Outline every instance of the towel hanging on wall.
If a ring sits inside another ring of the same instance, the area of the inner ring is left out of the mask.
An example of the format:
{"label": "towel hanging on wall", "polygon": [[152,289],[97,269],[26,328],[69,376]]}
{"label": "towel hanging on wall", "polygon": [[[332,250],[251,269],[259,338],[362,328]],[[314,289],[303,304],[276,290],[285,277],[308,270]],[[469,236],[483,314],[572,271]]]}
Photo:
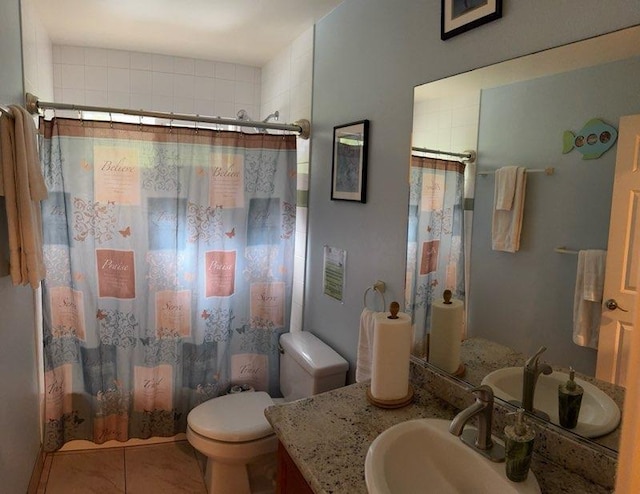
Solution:
{"label": "towel hanging on wall", "polygon": [[36,141],[36,131],[32,116],[22,107],[11,104],[10,109],[13,119],[4,114],[0,118],[0,195],[4,196],[8,225],[10,274],[14,285],[24,285],[29,284],[36,289],[45,275],[42,246],[42,226],[40,202],[48,196],[41,170]]}
{"label": "towel hanging on wall", "polygon": [[514,252],[519,250],[523,216],[526,182],[526,169],[522,167],[511,166],[498,169],[495,174],[494,207],[492,221],[492,249],[497,251]]}
{"label": "towel hanging on wall", "polygon": [[573,324],[573,342],[578,345],[597,349],[602,309],[602,301],[606,262],[606,250],[582,250],[578,252],[578,257],[574,301]]}

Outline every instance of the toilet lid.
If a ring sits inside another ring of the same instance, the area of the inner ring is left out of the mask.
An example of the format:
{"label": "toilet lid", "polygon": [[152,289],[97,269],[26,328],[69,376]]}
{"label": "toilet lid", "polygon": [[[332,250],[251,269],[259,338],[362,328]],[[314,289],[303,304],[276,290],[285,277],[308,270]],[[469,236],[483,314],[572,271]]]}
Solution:
{"label": "toilet lid", "polygon": [[255,440],[265,437],[273,433],[273,429],[264,416],[264,409],[275,404],[266,392],[242,392],[222,396],[209,400],[195,407],[189,414],[187,419],[189,427],[195,432],[211,439],[229,442],[239,442]]}

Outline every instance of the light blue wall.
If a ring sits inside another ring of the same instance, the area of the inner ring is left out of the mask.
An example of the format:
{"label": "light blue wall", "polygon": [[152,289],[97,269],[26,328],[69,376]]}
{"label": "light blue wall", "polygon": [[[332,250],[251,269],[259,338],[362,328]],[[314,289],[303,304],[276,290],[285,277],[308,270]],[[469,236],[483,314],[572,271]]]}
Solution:
{"label": "light blue wall", "polygon": [[[8,276],[0,279],[0,492],[8,494],[25,494],[40,446],[40,432],[35,345],[34,312],[32,289],[28,287],[13,287]],[[3,0],[0,4],[0,100],[4,105],[23,102],[22,63],[20,25],[20,4],[18,0]],[[7,244],[6,225],[0,225],[0,247],[5,249]],[[3,205],[0,214],[4,217],[5,213]]]}
{"label": "light blue wall", "polygon": [[[636,0],[599,1],[585,0],[577,3],[552,0],[512,0],[504,2],[503,18],[446,41],[440,41],[440,0],[413,1],[347,0],[317,24],[315,41],[309,215],[308,261],[305,291],[304,329],[314,332],[350,361],[350,380],[354,376],[359,322],[364,290],[379,278],[387,283],[387,303],[394,299],[403,302],[408,193],[408,169],[412,122],[413,89],[416,85],[511,58],[640,23],[640,11]],[[330,201],[332,126],[364,118],[371,120],[370,130],[368,202],[364,204]],[[342,304],[322,294],[322,245],[339,247],[347,250],[346,293]]]}
{"label": "light blue wall", "polygon": [[471,266],[469,307],[470,335],[483,336],[530,355],[542,345],[548,348],[544,358],[556,364],[573,367],[582,372],[595,374],[596,350],[576,346],[572,342],[572,316],[577,256],[554,254],[554,247],[565,246],[572,249],[606,249],[616,150],[615,146],[598,159],[584,160],[577,150],[562,155],[562,135],[566,129],[578,134],[584,124],[592,118],[600,118],[616,127],[621,115],[640,113],[640,58],[627,60],[483,91],[481,101],[478,147],[478,171],[514,164],[532,168],[555,167],[556,175],[528,174],[520,252],[514,254],[492,251],[490,240],[494,179],[489,176],[477,178],[476,187]]}

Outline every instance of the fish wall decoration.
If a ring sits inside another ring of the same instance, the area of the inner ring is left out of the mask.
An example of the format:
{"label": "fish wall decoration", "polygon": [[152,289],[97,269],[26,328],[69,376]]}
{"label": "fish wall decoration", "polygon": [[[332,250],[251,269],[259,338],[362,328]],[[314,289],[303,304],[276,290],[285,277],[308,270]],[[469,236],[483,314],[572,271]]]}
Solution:
{"label": "fish wall decoration", "polygon": [[617,138],[617,130],[612,126],[597,118],[588,121],[576,136],[572,131],[566,130],[563,135],[563,154],[567,154],[575,148],[583,155],[581,159],[597,159],[612,147]]}

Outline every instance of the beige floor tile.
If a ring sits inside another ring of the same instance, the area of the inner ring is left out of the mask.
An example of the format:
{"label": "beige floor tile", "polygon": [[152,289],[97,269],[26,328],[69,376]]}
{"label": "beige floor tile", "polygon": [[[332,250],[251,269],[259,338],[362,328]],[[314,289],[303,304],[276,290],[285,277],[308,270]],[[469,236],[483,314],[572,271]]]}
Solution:
{"label": "beige floor tile", "polygon": [[201,471],[192,447],[186,441],[159,445],[132,447],[125,449],[126,480],[127,494],[177,494],[181,493],[196,494],[206,494],[206,489]]}
{"label": "beige floor tile", "polygon": [[53,457],[46,488],[46,494],[125,494],[124,453],[122,448],[111,449],[96,451],[84,451],[76,453],[57,453]]}

